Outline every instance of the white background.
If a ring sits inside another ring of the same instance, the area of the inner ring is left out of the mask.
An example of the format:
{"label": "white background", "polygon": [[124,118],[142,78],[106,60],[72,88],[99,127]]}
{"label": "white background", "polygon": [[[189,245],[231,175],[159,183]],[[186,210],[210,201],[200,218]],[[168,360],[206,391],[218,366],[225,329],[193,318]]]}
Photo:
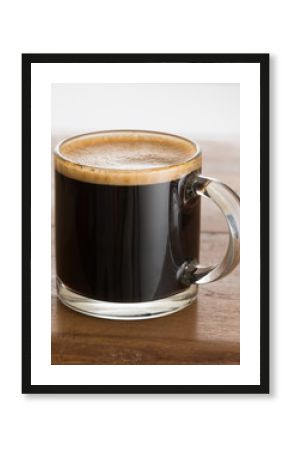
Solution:
{"label": "white background", "polygon": [[68,135],[72,132],[83,133],[96,130],[117,129],[142,129],[157,130],[181,134],[188,133],[196,138],[201,136],[217,138],[222,137],[239,137],[240,119],[239,84],[215,83],[199,84],[178,83],[116,84],[79,84],[52,84],[52,135]]}
{"label": "white background", "polygon": [[[290,222],[287,212],[289,168],[290,161],[288,145],[289,119],[287,100],[290,96],[290,67],[288,55],[288,16],[285,1],[255,3],[248,0],[233,4],[230,0],[194,2],[183,0],[177,2],[148,1],[142,5],[133,1],[110,1],[94,3],[85,0],[81,3],[56,2],[42,3],[29,0],[25,2],[9,2],[2,11],[3,22],[0,30],[2,43],[1,96],[2,151],[2,209],[10,212],[1,223],[1,271],[2,277],[1,352],[1,404],[4,414],[1,441],[6,441],[5,448],[23,447],[33,449],[71,448],[76,449],[89,447],[140,449],[155,448],[203,448],[243,449],[247,447],[271,449],[280,441],[285,449],[289,441],[288,425],[289,417],[289,312],[288,262]],[[272,303],[271,310],[272,335],[271,388],[272,394],[268,396],[215,395],[183,396],[51,396],[45,395],[23,396],[20,392],[20,329],[21,263],[19,254],[21,210],[20,206],[21,92],[21,52],[77,52],[271,52],[271,143],[272,201],[271,220],[273,236],[271,258],[272,271],[271,280]],[[7,193],[12,181],[14,188]]]}

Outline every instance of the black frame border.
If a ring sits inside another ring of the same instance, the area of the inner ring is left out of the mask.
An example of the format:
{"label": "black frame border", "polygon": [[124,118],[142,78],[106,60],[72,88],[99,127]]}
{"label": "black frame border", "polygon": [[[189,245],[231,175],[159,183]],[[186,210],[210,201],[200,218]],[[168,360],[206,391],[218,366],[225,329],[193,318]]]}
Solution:
{"label": "black frame border", "polygon": [[[132,54],[55,54],[36,53],[32,54],[22,54],[22,393],[73,394],[223,394],[248,394],[269,393],[269,193],[270,189],[269,184],[269,62],[270,56],[266,53],[184,54],[180,53],[176,54]],[[260,63],[260,250],[260,376],[260,385],[132,385],[128,386],[120,385],[31,385],[31,378],[31,66],[34,63],[161,63]]]}

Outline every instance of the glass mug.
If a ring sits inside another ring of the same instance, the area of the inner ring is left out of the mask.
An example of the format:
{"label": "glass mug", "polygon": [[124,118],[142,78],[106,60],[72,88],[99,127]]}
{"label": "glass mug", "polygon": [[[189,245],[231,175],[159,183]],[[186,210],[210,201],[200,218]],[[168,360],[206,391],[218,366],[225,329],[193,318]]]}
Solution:
{"label": "glass mug", "polygon": [[[55,207],[57,290],[59,299],[67,306],[77,311],[91,316],[114,319],[143,319],[168,315],[187,307],[197,298],[198,285],[214,281],[230,273],[239,262],[239,197],[227,186],[219,181],[201,175],[202,155],[197,144],[179,136],[159,132],[130,130],[113,130],[77,136],[65,140],[58,144],[54,152],[55,172]],[[225,216],[229,234],[229,242],[223,261],[205,268],[199,262],[200,224],[200,205],[202,196],[212,199]]]}

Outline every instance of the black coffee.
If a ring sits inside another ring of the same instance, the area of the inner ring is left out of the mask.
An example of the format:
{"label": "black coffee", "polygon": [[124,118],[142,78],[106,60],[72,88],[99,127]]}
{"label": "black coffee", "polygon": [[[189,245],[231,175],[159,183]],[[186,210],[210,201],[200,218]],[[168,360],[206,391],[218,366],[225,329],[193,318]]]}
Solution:
{"label": "black coffee", "polygon": [[115,302],[135,302],[155,300],[170,296],[184,289],[177,278],[177,271],[184,261],[199,260],[200,208],[200,197],[192,197],[185,205],[184,198],[184,189],[188,174],[200,169],[191,162],[196,149],[188,141],[164,135],[147,135],[124,132],[119,135],[110,134],[98,135],[78,141],[72,140],[63,144],[56,158],[55,187],[56,201],[56,257],[58,278],[70,289],[89,298]]}

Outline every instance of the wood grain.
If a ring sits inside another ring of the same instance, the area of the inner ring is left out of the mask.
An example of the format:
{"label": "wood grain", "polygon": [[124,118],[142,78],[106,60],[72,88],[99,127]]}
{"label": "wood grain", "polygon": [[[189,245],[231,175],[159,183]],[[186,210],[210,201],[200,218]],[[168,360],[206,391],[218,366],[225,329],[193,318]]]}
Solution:
{"label": "wood grain", "polygon": [[[55,282],[55,259],[54,242],[52,238],[52,349],[51,364],[117,364],[130,365],[141,364],[239,364],[240,356],[239,267],[224,279],[200,287],[197,301],[184,310],[167,317],[143,321],[112,321],[85,316],[68,309],[57,300]],[[224,181],[239,193],[239,141],[199,140],[203,151],[203,174]],[[228,238],[225,220],[215,206],[208,201],[202,200],[202,211],[201,262],[205,264],[218,261],[224,254]],[[52,237],[54,234],[53,205],[52,205]],[[53,138],[53,145],[58,138]]]}

